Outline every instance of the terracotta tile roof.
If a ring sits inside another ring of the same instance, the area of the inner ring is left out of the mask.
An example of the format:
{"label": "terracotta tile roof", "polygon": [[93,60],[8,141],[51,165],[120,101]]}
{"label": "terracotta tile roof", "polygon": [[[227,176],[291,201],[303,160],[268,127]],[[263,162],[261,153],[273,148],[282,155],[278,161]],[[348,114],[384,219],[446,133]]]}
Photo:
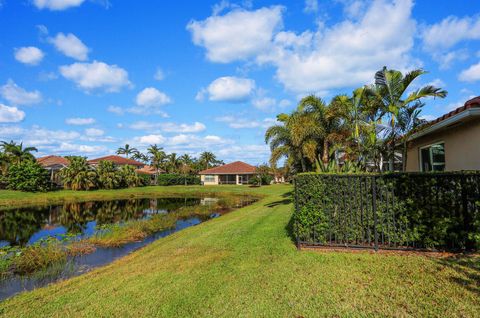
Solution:
{"label": "terracotta tile roof", "polygon": [[199,174],[251,174],[255,173],[256,169],[256,167],[240,161],[236,161],[225,165],[208,169],[199,172]]}
{"label": "terracotta tile roof", "polygon": [[36,159],[39,164],[44,167],[47,167],[55,165],[61,165],[68,166],[69,164],[68,158],[67,160],[66,158],[59,156],[50,155],[48,156],[41,157]]}
{"label": "terracotta tile roof", "polygon": [[473,108],[480,107],[480,96],[478,96],[474,98],[467,101],[463,106],[459,107],[452,111],[446,114],[445,114],[438,118],[427,123],[429,124],[426,125],[432,125],[442,121],[455,115],[469,109]]}
{"label": "terracotta tile roof", "polygon": [[110,156],[106,156],[94,159],[88,161],[89,164],[97,164],[101,161],[110,161],[117,165],[130,165],[134,166],[143,167],[145,164],[141,162],[132,159],[119,156],[115,155],[108,155]]}
{"label": "terracotta tile roof", "polygon": [[[157,169],[153,168],[152,166],[146,165],[142,168],[135,171],[140,174],[145,174],[152,175],[157,173]],[[161,169],[159,169],[158,173],[162,173],[165,172]]]}
{"label": "terracotta tile roof", "polygon": [[436,130],[436,125],[465,111],[475,108],[480,108],[480,96],[471,99],[466,102],[463,106],[459,107],[454,110],[439,117],[435,119],[417,127],[415,131],[411,136],[409,140],[412,140],[424,135],[431,133]]}

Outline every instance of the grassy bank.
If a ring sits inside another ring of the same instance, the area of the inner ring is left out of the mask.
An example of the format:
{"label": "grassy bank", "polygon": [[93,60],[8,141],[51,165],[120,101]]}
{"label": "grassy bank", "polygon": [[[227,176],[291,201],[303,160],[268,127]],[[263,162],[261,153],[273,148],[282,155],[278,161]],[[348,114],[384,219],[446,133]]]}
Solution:
{"label": "grassy bank", "polygon": [[216,196],[218,200],[206,205],[197,205],[180,207],[167,213],[154,214],[149,218],[145,219],[131,220],[121,223],[103,224],[93,236],[79,240],[68,236],[60,241],[53,238],[39,241],[25,247],[13,246],[0,247],[0,277],[6,277],[12,274],[24,275],[33,273],[37,271],[44,270],[57,263],[64,263],[68,256],[77,256],[91,253],[95,251],[96,247],[119,247],[132,242],[140,241],[153,234],[162,231],[175,228],[177,221],[195,217],[203,219],[208,219],[212,213],[224,213],[259,198],[252,195],[248,196],[242,195],[230,195],[226,193],[217,193]]}
{"label": "grassy bank", "polygon": [[258,193],[255,188],[251,188],[247,186],[230,186],[216,187],[194,186],[149,186],[147,187],[130,188],[124,189],[85,191],[62,190],[50,192],[39,192],[35,193],[6,190],[0,190],[0,207],[12,207],[33,205],[42,204],[60,204],[68,202],[76,202],[100,200],[126,199],[131,198],[142,198],[152,196],[184,196],[200,194],[237,193]]}
{"label": "grassy bank", "polygon": [[480,311],[480,258],[442,259],[411,255],[407,256],[360,253],[297,251],[289,235],[288,225],[292,210],[292,204],[287,193],[292,189],[287,186],[270,186],[256,189],[241,187],[215,187],[169,188],[156,192],[171,191],[186,193],[190,191],[229,191],[238,192],[251,191],[266,196],[259,202],[221,217],[163,238],[144,248],[107,266],[81,276],[31,292],[24,293],[0,304],[0,314],[6,317],[114,316],[209,317],[229,316],[272,317],[367,316],[401,316],[476,317]]}

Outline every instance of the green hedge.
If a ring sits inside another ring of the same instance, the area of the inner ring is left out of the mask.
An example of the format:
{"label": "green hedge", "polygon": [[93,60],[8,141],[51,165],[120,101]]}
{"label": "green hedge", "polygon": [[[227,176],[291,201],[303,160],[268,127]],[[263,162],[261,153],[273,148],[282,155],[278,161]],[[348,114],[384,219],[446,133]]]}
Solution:
{"label": "green hedge", "polygon": [[158,177],[157,181],[157,185],[165,186],[176,185],[200,185],[200,177],[195,175],[170,174],[159,174]]}
{"label": "green hedge", "polygon": [[480,215],[478,203],[480,196],[480,173],[475,172],[469,173],[401,173],[377,175],[373,174],[300,174],[295,179],[295,211],[293,217],[294,233],[299,243],[399,248],[476,249],[480,248]]}
{"label": "green hedge", "polygon": [[9,167],[5,179],[8,189],[29,192],[42,192],[47,191],[51,189],[50,176],[49,172],[46,170],[36,162],[28,160],[20,163],[13,164]]}

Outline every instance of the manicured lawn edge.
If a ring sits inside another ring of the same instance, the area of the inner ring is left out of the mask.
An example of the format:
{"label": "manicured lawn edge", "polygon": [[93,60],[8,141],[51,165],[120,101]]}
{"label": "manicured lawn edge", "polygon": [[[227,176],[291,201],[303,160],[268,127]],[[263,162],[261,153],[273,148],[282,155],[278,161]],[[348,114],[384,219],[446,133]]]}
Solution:
{"label": "manicured lawn edge", "polygon": [[[150,186],[134,188],[109,190],[76,191],[68,190],[62,190],[50,192],[40,192],[34,193],[6,190],[0,190],[0,208],[28,206],[31,205],[57,204],[76,202],[137,198],[143,198],[151,196],[165,197],[177,195],[181,197],[191,195],[195,196],[202,195],[210,195],[234,193],[258,193],[257,188],[251,188],[247,186]],[[260,192],[259,196],[264,196]]]}
{"label": "manicured lawn edge", "polygon": [[178,317],[223,317],[227,316],[258,317],[368,317],[372,316],[457,317],[475,317],[480,311],[478,280],[480,273],[479,258],[441,259],[418,256],[379,255],[372,253],[319,253],[315,251],[298,251],[293,243],[288,226],[293,208],[289,194],[291,186],[272,186],[252,190],[265,196],[262,200],[221,217],[181,231],[158,241],[109,265],[78,277],[14,297],[0,304],[0,316],[10,317],[143,316]]}

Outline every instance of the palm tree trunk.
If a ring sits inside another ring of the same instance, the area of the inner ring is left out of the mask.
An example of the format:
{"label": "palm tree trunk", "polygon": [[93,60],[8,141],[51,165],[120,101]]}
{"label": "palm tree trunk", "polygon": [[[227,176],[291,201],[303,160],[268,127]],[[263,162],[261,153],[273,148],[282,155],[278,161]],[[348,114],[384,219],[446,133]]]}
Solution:
{"label": "palm tree trunk", "polygon": [[301,160],[302,172],[306,172],[306,168],[305,161],[303,156],[302,154]]}
{"label": "palm tree trunk", "polygon": [[323,145],[323,153],[322,160],[326,165],[329,161],[329,145],[327,140],[324,140]]}
{"label": "palm tree trunk", "polygon": [[394,171],[395,153],[395,141],[394,134],[392,131],[392,134],[390,142],[390,153],[391,157],[389,163],[389,170],[393,172]]}
{"label": "palm tree trunk", "polygon": [[406,171],[407,163],[407,143],[405,140],[403,144],[403,148],[402,151],[403,149],[402,160],[403,165],[402,167],[404,172]]}

